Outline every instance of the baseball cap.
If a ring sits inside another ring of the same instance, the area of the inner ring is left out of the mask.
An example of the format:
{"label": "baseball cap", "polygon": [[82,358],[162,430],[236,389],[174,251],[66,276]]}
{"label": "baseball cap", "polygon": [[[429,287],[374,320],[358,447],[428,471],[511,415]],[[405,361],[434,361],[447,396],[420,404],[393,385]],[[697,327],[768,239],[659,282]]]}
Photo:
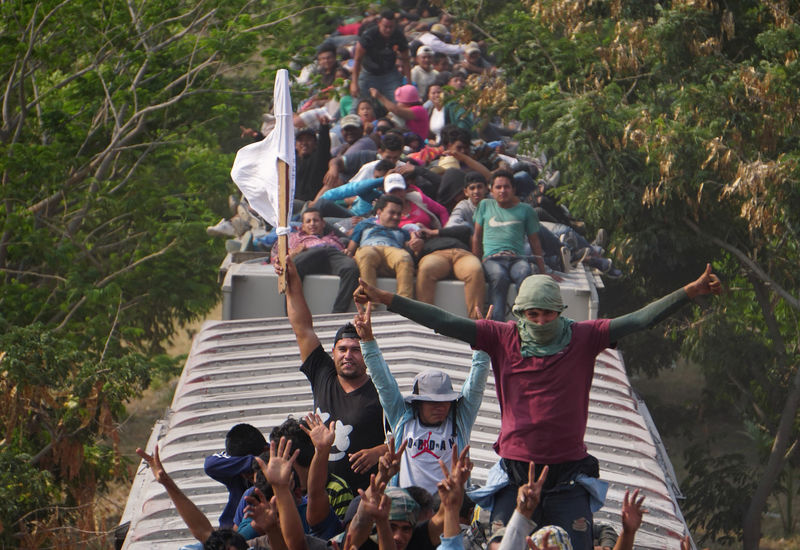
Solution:
{"label": "baseball cap", "polygon": [[361,120],[358,115],[352,114],[348,114],[341,119],[340,123],[340,127],[343,129],[347,127],[361,127]]}
{"label": "baseball cap", "polygon": [[416,54],[417,56],[424,55],[434,55],[434,52],[432,48],[426,45],[422,45],[417,49]]}
{"label": "baseball cap", "polygon": [[386,488],[385,494],[391,498],[391,505],[389,513],[389,521],[406,521],[412,524],[412,526],[416,524],[419,512],[419,506],[409,493],[403,489],[395,487]]}
{"label": "baseball cap", "polygon": [[385,176],[384,181],[384,192],[388,193],[396,189],[405,189],[406,185],[405,180],[402,175],[396,173],[392,173]]}
{"label": "baseball cap", "polygon": [[405,403],[410,403],[414,401],[439,402],[443,402],[456,401],[460,396],[459,392],[454,392],[450,378],[447,374],[439,370],[431,369],[419,373],[415,378],[412,387],[412,393],[404,397]]}

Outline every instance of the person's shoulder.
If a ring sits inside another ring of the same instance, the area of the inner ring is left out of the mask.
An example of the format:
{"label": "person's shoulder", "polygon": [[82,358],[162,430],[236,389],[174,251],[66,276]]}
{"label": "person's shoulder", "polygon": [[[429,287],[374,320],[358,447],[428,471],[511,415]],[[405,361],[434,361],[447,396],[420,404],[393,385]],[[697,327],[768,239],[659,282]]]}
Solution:
{"label": "person's shoulder", "polygon": [[326,370],[332,369],[336,370],[332,358],[325,351],[321,343],[319,344],[304,361],[300,370],[310,378],[316,373]]}

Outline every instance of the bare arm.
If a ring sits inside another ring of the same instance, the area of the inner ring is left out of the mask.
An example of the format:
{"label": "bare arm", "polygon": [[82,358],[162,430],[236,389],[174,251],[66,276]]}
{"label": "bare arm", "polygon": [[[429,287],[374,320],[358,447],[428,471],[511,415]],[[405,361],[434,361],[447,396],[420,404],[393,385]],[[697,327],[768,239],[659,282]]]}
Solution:
{"label": "bare arm", "polygon": [[309,427],[307,428],[301,424],[301,428],[310,438],[316,449],[310,465],[307,486],[307,501],[306,518],[309,526],[314,526],[323,522],[330,514],[330,504],[326,490],[326,485],[328,474],[328,460],[331,448],[335,439],[335,421],[331,421],[327,428],[317,414],[309,414],[305,419]]}
{"label": "bare arm", "polygon": [[399,57],[401,61],[402,73],[410,84],[411,81],[410,51],[406,50],[399,53]]}
{"label": "bare arm", "polygon": [[359,41],[356,44],[353,60],[354,59],[353,69],[351,74],[350,93],[354,99],[358,99],[360,90],[359,91],[358,80],[361,70],[362,59],[366,51]]}
{"label": "bare arm", "polygon": [[451,155],[457,160],[467,165],[470,169],[478,172],[485,177],[488,182],[491,177],[491,172],[482,163],[463,153],[456,151],[452,151],[447,153]]}
{"label": "bare arm", "polygon": [[645,496],[638,498],[640,490],[636,489],[632,496],[626,491],[623,502],[622,511],[622,531],[614,547],[614,550],[632,550],[636,533],[641,525],[643,518],[643,514],[647,512],[642,506]]}
{"label": "bare arm", "polygon": [[[291,258],[287,258],[287,264],[286,269],[287,277],[286,300],[287,315],[296,337],[301,357],[301,361],[305,361],[320,344],[319,340],[313,328],[313,319],[303,294],[302,282]],[[280,264],[275,264],[275,271],[280,275],[283,269]]]}
{"label": "bare arm", "polygon": [[482,235],[482,226],[475,222],[474,229],[472,239],[472,253],[477,257],[482,260],[483,258]]}
{"label": "bare arm", "polygon": [[406,120],[412,120],[416,118],[415,113],[409,108],[401,106],[393,102],[380,93],[380,91],[374,88],[370,88],[370,96],[378,100],[383,106],[386,109],[390,112]]}
{"label": "bare arm", "polygon": [[528,237],[532,252],[535,256],[535,260],[540,274],[547,274],[547,269],[544,262],[543,256],[543,252],[539,238],[538,233],[531,233]]}
{"label": "bare arm", "polygon": [[157,445],[152,456],[148,455],[143,449],[137,447],[136,452],[149,466],[154,477],[166,490],[176,509],[194,537],[199,541],[205,543],[212,533],[213,528],[209,520],[202,512],[182,491],[167,473],[161,463]]}
{"label": "bare arm", "polygon": [[282,437],[279,443],[270,446],[270,460],[267,465],[259,457],[255,458],[263,474],[272,487],[277,501],[277,506],[280,528],[285,542],[289,550],[309,550],[298,511],[290,487],[293,465],[299,453],[299,450],[291,454],[291,442]]}

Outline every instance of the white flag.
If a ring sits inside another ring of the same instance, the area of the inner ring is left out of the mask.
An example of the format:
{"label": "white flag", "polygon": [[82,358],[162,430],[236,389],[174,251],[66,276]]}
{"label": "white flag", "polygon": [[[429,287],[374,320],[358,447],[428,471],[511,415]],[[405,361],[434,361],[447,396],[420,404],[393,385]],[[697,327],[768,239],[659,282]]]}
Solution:
{"label": "white flag", "polygon": [[275,119],[275,128],[261,141],[245,146],[237,152],[231,172],[231,177],[248,201],[251,207],[271,226],[278,227],[279,197],[279,184],[277,162],[279,158],[289,165],[290,181],[288,200],[288,219],[292,217],[292,202],[295,191],[295,150],[293,116],[287,70],[282,69],[277,72],[274,89],[273,108]]}

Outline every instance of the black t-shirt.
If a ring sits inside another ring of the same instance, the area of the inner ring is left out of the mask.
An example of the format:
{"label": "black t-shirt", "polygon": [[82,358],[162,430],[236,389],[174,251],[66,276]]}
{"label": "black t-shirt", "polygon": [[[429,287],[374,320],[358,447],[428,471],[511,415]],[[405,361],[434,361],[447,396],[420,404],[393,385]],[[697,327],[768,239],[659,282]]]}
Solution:
{"label": "black t-shirt", "polygon": [[388,39],[383,37],[380,33],[377,25],[366,30],[359,38],[360,45],[365,49],[365,53],[362,59],[362,67],[369,73],[375,75],[383,75],[396,70],[395,62],[396,58],[395,45],[398,52],[404,52],[409,50],[408,42],[403,33],[399,28],[395,28],[394,32]]}
{"label": "black t-shirt", "polygon": [[338,380],[333,359],[324,350],[320,344],[308,357],[301,367],[301,371],[309,379],[314,397],[315,409],[326,424],[332,419],[336,420],[336,439],[329,458],[329,471],[346,480],[355,493],[358,488],[366,489],[369,483],[369,474],[377,472],[377,467],[373,468],[365,474],[356,474],[350,469],[349,455],[363,449],[371,448],[383,443],[385,439],[383,427],[383,412],[377,391],[371,380],[359,388],[349,393],[345,392]]}
{"label": "black t-shirt", "polygon": [[428,528],[429,519],[415,525],[412,536],[407,547],[408,549],[421,550],[435,550],[440,543],[433,544],[430,539]]}

